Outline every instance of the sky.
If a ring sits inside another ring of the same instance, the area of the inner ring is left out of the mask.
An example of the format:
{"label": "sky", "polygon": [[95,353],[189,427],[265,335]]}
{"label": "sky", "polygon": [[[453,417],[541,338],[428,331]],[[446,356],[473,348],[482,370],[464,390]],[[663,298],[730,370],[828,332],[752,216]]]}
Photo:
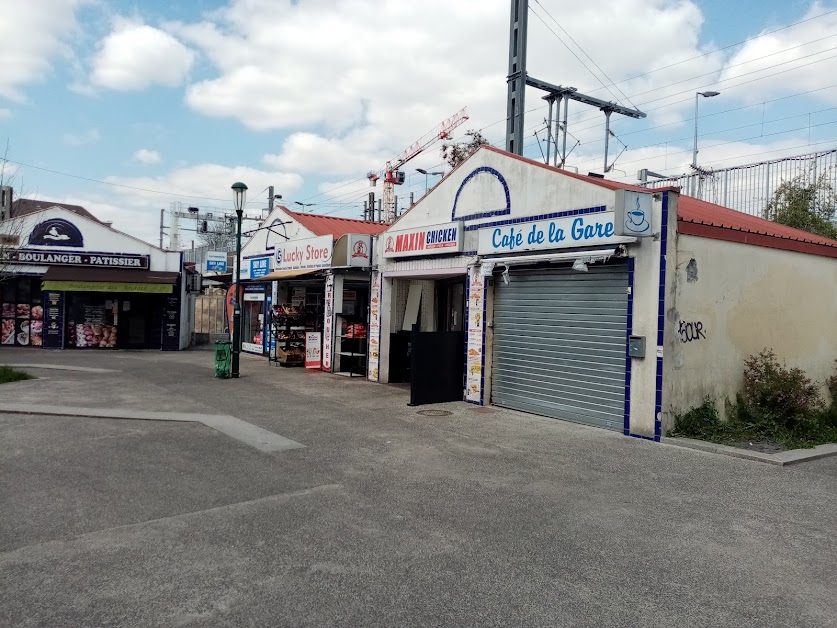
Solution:
{"label": "sky", "polygon": [[[0,136],[17,196],[82,205],[116,228],[154,243],[158,242],[160,211],[178,203],[214,213],[232,210],[231,184],[241,180],[249,186],[247,213],[257,215],[266,204],[270,184],[290,208],[358,219],[370,188],[365,173],[377,170],[464,106],[470,118],[455,134],[476,128],[495,145],[504,149],[510,0],[180,0],[8,0],[0,26]],[[718,97],[701,99],[698,117],[700,166],[715,168],[837,148],[837,3],[766,0],[719,1],[657,0],[586,1],[530,0],[528,70],[534,77],[646,112],[644,120],[613,115],[610,160],[626,146],[607,177],[634,183],[641,167],[672,176],[686,172],[692,158],[696,91],[720,91]],[[569,165],[582,173],[603,171],[604,117],[598,110],[572,102],[569,113]],[[396,189],[401,208],[425,192],[426,179],[415,169],[444,170],[439,142],[405,165],[406,183]],[[542,160],[546,107],[541,93],[529,88],[526,95],[525,156]]]}

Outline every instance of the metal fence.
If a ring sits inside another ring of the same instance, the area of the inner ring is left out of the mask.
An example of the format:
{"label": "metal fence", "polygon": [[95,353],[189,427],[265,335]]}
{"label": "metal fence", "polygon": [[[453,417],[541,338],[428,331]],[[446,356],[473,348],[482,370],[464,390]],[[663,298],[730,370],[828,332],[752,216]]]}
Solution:
{"label": "metal fence", "polygon": [[[823,175],[832,188],[837,190],[837,149],[714,170],[703,169],[701,173],[689,174],[663,179],[650,180],[640,184],[650,188],[680,187],[685,194],[756,216],[766,217],[767,208],[777,188],[784,182],[803,175],[813,182]],[[823,198],[829,192],[822,191]]]}

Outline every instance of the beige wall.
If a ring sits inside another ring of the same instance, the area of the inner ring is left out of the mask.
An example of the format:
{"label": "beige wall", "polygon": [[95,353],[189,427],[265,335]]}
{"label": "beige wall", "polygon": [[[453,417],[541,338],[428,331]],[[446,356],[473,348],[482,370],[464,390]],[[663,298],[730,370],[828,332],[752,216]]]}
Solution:
{"label": "beige wall", "polygon": [[666,314],[666,345],[664,410],[666,427],[670,427],[672,412],[683,411],[700,404],[705,396],[713,397],[723,413],[723,399],[733,399],[742,382],[743,362],[748,356],[770,347],[788,366],[802,368],[812,379],[821,382],[832,373],[837,352],[837,259],[685,235],[679,235],[676,242],[676,263],[669,269],[675,274]]}

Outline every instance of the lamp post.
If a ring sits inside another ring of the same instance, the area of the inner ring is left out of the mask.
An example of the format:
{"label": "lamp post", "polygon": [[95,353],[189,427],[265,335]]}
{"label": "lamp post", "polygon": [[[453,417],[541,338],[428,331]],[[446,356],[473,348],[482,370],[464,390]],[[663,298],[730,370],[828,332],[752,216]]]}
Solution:
{"label": "lamp post", "polygon": [[[696,92],[695,101],[694,130],[694,137],[692,165],[692,170],[697,170],[698,140],[698,117],[699,97],[702,96],[706,98],[715,97],[721,93],[717,91],[707,91],[703,92]],[[692,186],[692,194],[694,194],[696,187],[694,184],[694,175],[693,173]]]}
{"label": "lamp post", "polygon": [[428,176],[432,175],[435,176],[443,176],[445,172],[429,172],[424,169],[419,168],[415,170],[420,173],[425,175],[425,179],[426,187],[425,194],[427,194],[429,188],[428,183]]}
{"label": "lamp post", "polygon": [[310,207],[316,204],[312,203],[305,203],[298,201],[294,201],[295,205],[299,205],[303,208],[302,211],[304,212],[306,207]]}
{"label": "lamp post", "polygon": [[241,300],[240,295],[241,255],[242,216],[246,198],[247,186],[241,182],[236,182],[231,187],[234,194],[234,205],[237,218],[236,247],[236,270],[233,317],[232,360],[231,375],[234,379],[239,377],[240,352],[241,340]]}

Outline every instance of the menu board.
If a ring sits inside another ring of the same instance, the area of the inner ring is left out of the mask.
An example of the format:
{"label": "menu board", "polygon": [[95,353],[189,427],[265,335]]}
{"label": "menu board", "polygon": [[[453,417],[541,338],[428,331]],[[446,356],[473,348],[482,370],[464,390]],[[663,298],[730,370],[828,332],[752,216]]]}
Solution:
{"label": "menu board", "polygon": [[64,340],[64,301],[62,292],[46,292],[43,311],[44,315],[43,346],[49,348],[54,348],[58,349],[63,348]]}
{"label": "menu board", "polygon": [[379,351],[381,325],[380,316],[380,311],[381,289],[382,285],[380,272],[373,272],[370,293],[370,323],[368,335],[369,337],[369,348],[368,352],[369,358],[368,364],[369,368],[368,378],[372,381],[378,381],[379,377],[379,362],[380,358]]}
{"label": "menu board", "polygon": [[331,371],[332,344],[334,319],[334,276],[330,274],[326,277],[325,294],[325,308],[322,347],[322,370],[327,371]]}
{"label": "menu board", "polygon": [[180,296],[179,292],[175,295],[165,297],[163,307],[162,351],[177,351],[180,347]]}
{"label": "menu board", "polygon": [[480,273],[478,268],[473,267],[469,275],[467,285],[468,300],[467,307],[467,347],[466,370],[466,400],[475,403],[482,403],[482,390],[483,382],[482,378],[483,362],[483,349],[485,306],[485,279]]}

